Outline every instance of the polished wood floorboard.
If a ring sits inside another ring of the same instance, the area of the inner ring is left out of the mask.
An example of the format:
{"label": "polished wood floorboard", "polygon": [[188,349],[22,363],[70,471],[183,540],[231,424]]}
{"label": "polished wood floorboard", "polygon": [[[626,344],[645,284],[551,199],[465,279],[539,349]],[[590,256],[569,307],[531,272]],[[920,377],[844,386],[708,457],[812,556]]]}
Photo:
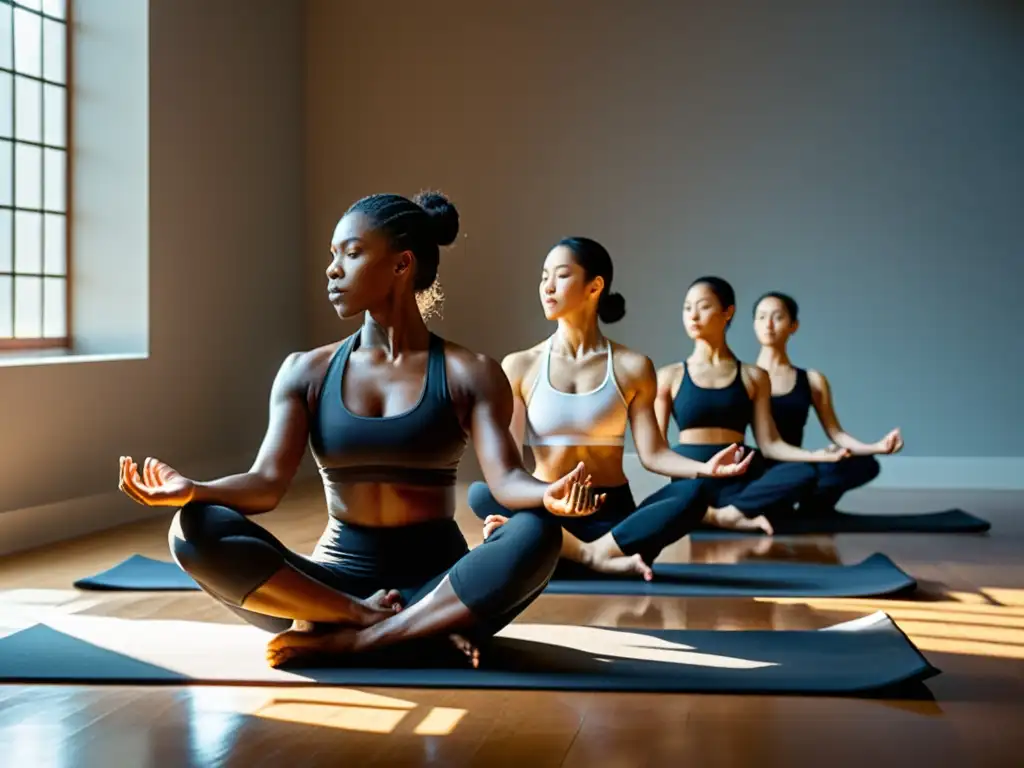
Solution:
{"label": "polished wood floorboard", "polygon": [[[543,596],[520,617],[525,621],[632,627],[714,629],[811,629],[885,609],[943,674],[928,682],[934,702],[799,697],[299,687],[279,688],[214,686],[154,687],[0,685],[0,764],[27,768],[113,766],[489,766],[848,766],[1024,766],[1024,495],[982,493],[952,502],[993,520],[993,532],[983,536],[859,535],[710,545],[683,541],[664,553],[661,560],[733,562],[758,556],[821,562],[852,562],[882,550],[922,582],[918,594],[902,600],[791,600],[627,598],[595,596]],[[154,514],[154,519],[5,559],[0,568],[0,617],[19,606],[47,605],[56,610],[128,618],[166,618],[233,623],[236,617],[200,593],[103,593],[74,591],[74,579],[108,567],[134,551],[166,559],[167,514]],[[323,500],[318,487],[306,483],[296,488],[278,511],[259,520],[291,547],[309,552],[323,528]],[[480,540],[478,522],[462,508],[458,518],[472,545]],[[913,509],[913,496],[883,498],[878,503]]]}

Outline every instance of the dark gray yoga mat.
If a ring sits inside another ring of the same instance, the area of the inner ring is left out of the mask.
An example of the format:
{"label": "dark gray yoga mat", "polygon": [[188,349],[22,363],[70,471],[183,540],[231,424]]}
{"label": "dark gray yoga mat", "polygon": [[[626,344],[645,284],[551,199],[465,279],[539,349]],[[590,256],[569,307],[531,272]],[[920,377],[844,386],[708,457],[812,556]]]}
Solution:
{"label": "dark gray yoga mat", "polygon": [[87,684],[174,684],[335,685],[646,692],[768,693],[877,696],[915,686],[938,673],[886,614],[880,612],[823,630],[764,631],[635,630],[565,625],[513,624],[482,648],[481,668],[472,670],[458,654],[440,654],[435,658],[420,656],[395,663],[381,661],[318,669],[273,670],[264,663],[262,650],[270,635],[249,626],[69,615],[51,619],[0,639],[0,682]]}
{"label": "dark gray yoga mat", "polygon": [[[858,564],[846,565],[759,561],[730,564],[656,564],[654,581],[646,582],[637,576],[607,576],[577,568],[561,566],[544,592],[550,594],[633,595],[733,597],[746,596],[769,597],[861,597],[887,595],[912,589],[916,586],[915,580],[900,569],[885,555],[876,553]],[[173,562],[155,560],[139,555],[134,555],[111,569],[74,582],[79,589],[150,591],[199,589],[198,585]]]}
{"label": "dark gray yoga mat", "polygon": [[[763,561],[741,562],[733,564],[654,564],[654,580],[646,582],[636,576],[614,577],[588,572],[582,575],[579,565],[567,568],[562,565],[545,590],[546,594],[573,594],[732,597],[740,596],[773,597],[861,597],[886,595],[911,590],[916,586],[915,580],[899,568],[885,555],[877,553],[859,563],[848,565]],[[579,574],[584,578],[571,578]]]}
{"label": "dark gray yoga mat", "polygon": [[[937,512],[910,514],[866,514],[841,512],[801,517],[799,511],[793,512],[791,517],[776,517],[771,519],[775,535],[837,534],[842,533],[983,533],[989,531],[992,523],[960,509],[951,509]],[[694,540],[707,540],[765,535],[758,531],[747,532],[731,531],[713,528],[702,528],[690,534]]]}

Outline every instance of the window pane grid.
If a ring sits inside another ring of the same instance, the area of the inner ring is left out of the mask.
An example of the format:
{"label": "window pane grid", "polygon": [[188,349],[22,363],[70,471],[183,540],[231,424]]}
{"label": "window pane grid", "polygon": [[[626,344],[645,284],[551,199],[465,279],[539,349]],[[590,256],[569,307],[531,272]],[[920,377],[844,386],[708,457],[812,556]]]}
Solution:
{"label": "window pane grid", "polygon": [[0,0],[0,161],[0,349],[66,346],[68,340],[67,171],[68,155],[68,66],[66,0]]}

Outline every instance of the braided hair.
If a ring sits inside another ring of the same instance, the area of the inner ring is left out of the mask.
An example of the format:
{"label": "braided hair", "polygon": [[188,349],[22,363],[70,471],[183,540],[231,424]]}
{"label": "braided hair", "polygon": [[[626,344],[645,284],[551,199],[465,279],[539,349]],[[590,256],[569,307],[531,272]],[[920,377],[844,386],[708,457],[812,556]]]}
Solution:
{"label": "braided hair", "polygon": [[443,298],[437,280],[440,255],[440,247],[449,245],[455,241],[459,230],[459,215],[457,209],[442,193],[425,190],[411,199],[395,194],[384,193],[367,196],[354,203],[346,213],[361,213],[369,219],[373,228],[385,234],[392,248],[398,251],[411,250],[415,259],[415,271],[413,285],[421,311],[426,314]]}

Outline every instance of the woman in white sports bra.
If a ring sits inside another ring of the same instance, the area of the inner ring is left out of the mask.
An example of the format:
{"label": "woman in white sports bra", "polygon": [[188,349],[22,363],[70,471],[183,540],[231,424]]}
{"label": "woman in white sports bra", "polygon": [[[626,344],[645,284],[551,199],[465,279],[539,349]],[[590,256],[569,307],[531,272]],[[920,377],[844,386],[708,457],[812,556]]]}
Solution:
{"label": "woman in white sports bra", "polygon": [[[636,506],[623,467],[623,450],[626,427],[631,427],[638,456],[647,470],[674,478],[729,477],[745,473],[751,459],[740,446],[728,446],[704,463],[673,453],[659,428],[653,407],[657,389],[656,370],[648,357],[606,339],[598,325],[599,319],[607,323],[619,321],[625,313],[623,296],[610,291],[614,267],[606,248],[589,238],[575,237],[561,240],[546,257],[541,275],[540,296],[546,318],[559,324],[553,336],[531,348],[508,355],[501,364],[511,384],[515,405],[511,429],[518,446],[529,445],[535,462],[534,476],[542,480],[556,479],[584,460],[593,485],[605,497],[601,510],[588,517],[563,521],[562,567],[574,568],[567,561],[605,573],[637,573],[649,580],[653,575],[650,565],[662,550],[698,526],[709,506],[699,483],[687,494],[657,492]],[[469,503],[475,514],[485,521],[485,538],[511,514],[495,500],[484,482],[469,487]]]}

